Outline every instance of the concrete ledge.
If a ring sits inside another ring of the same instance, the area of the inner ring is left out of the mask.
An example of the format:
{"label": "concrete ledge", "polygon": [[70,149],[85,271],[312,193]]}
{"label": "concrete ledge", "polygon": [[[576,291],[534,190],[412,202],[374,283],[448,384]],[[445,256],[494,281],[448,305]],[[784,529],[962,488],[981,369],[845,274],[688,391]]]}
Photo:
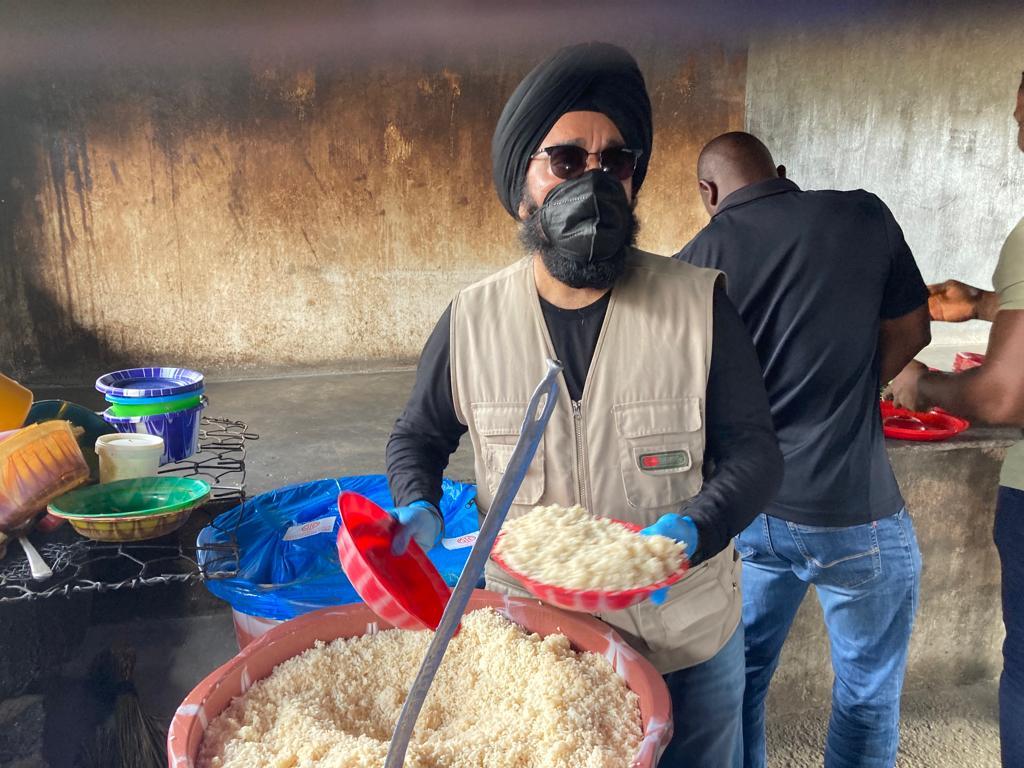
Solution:
{"label": "concrete ledge", "polygon": [[[978,429],[941,443],[909,443],[889,441],[890,457],[915,526],[923,561],[921,599],[911,646],[906,683],[908,689],[972,683],[997,676],[1001,668],[1002,627],[1000,597],[1000,570],[997,552],[991,538],[999,470],[1007,446],[1020,435],[1011,430]],[[812,589],[798,612],[769,693],[768,706],[774,717],[829,705],[832,680],[828,641],[820,607]]]}

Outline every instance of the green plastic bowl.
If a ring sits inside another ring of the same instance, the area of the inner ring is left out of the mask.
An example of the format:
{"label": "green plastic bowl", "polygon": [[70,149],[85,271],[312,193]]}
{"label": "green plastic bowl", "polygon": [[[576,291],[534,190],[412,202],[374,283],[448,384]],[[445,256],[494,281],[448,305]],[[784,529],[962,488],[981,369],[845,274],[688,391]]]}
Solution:
{"label": "green plastic bowl", "polygon": [[202,395],[178,401],[161,403],[119,404],[111,404],[108,410],[112,416],[123,417],[158,415],[167,413],[171,413],[196,407],[201,404]]}
{"label": "green plastic bowl", "polygon": [[211,486],[201,479],[189,477],[163,476],[130,479],[86,487],[68,493],[51,502],[48,509],[51,514],[65,519],[126,518],[158,515],[193,508],[206,501],[211,493]]}

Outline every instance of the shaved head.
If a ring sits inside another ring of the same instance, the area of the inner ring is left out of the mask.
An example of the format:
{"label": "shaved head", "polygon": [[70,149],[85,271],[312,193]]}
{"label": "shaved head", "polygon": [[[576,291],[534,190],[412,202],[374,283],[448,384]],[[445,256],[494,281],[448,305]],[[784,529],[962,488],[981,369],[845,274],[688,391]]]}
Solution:
{"label": "shaved head", "polygon": [[705,146],[699,155],[697,171],[702,198],[709,214],[714,215],[720,201],[736,190],[766,180],[785,176],[785,169],[781,166],[777,167],[768,148],[754,135],[744,132],[729,132],[716,137]]}
{"label": "shaved head", "polygon": [[775,163],[769,150],[757,137],[745,132],[729,132],[716,137],[703,148],[698,159],[698,178],[712,180],[723,175],[737,175],[762,180],[766,178],[773,178],[777,175]]}

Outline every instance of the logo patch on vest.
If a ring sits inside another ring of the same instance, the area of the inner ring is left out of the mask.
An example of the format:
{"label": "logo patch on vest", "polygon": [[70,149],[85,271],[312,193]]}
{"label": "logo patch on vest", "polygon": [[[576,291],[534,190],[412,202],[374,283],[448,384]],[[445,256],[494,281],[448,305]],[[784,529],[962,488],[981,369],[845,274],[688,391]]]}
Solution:
{"label": "logo patch on vest", "polygon": [[691,468],[691,458],[688,450],[684,449],[640,454],[637,458],[638,467],[643,473],[656,474],[663,472],[685,470]]}

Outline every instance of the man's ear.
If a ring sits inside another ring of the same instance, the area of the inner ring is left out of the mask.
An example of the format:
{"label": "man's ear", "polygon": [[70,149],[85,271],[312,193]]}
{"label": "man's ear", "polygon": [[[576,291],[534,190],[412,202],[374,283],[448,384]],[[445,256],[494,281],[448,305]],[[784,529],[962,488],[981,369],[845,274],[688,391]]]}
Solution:
{"label": "man's ear", "polygon": [[707,205],[714,207],[718,205],[718,188],[715,182],[700,179],[698,183],[701,195]]}

